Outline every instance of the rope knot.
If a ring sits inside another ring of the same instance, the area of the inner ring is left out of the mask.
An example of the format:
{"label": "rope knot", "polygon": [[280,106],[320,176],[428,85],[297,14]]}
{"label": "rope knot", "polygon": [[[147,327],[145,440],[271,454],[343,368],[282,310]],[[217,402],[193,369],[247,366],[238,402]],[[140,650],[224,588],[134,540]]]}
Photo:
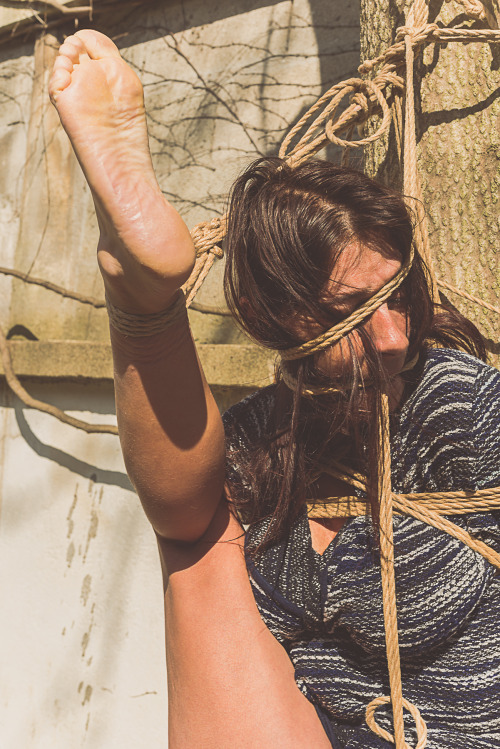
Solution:
{"label": "rope knot", "polygon": [[421,44],[428,40],[439,30],[439,26],[435,23],[426,23],[417,27],[410,25],[406,25],[402,26],[397,29],[395,39],[397,43],[403,42],[406,37],[410,37],[413,47]]}
{"label": "rope knot", "polygon": [[220,217],[215,217],[209,221],[206,226],[210,229],[218,229],[221,227],[222,223],[222,218]]}
{"label": "rope knot", "polygon": [[[330,114],[325,126],[325,133],[330,142],[345,148],[354,148],[363,146],[378,139],[390,127],[391,116],[388,104],[380,88],[375,81],[353,78],[346,81],[344,86],[333,99],[330,106]],[[366,119],[370,116],[374,103],[378,102],[382,111],[382,123],[376,132],[369,136],[356,141],[346,140],[337,136],[336,132],[346,130],[346,120],[342,114],[335,123],[334,119],[336,111],[341,101],[347,94],[351,94],[351,105],[358,106],[362,113],[360,118],[358,109],[358,119]]]}
{"label": "rope knot", "polygon": [[[488,8],[486,3],[481,0],[457,0],[463,7],[466,15],[473,20],[478,20],[487,24],[491,29],[498,29],[498,24],[494,13]],[[448,3],[451,0],[444,0]]]}
{"label": "rope knot", "polygon": [[360,107],[367,116],[369,112],[369,106],[367,98],[365,94],[360,91],[356,92],[351,98],[351,103],[352,103]]}

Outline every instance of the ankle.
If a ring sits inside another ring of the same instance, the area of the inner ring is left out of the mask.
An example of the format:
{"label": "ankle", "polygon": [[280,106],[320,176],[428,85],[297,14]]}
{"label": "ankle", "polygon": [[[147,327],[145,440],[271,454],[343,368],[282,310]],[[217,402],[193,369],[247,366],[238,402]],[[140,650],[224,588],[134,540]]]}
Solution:
{"label": "ankle", "polygon": [[172,299],[166,303],[164,309],[158,312],[146,313],[131,312],[117,306],[106,295],[106,303],[111,327],[124,336],[138,338],[148,337],[161,333],[182,319],[186,317],[186,307],[184,293],[179,289]]}

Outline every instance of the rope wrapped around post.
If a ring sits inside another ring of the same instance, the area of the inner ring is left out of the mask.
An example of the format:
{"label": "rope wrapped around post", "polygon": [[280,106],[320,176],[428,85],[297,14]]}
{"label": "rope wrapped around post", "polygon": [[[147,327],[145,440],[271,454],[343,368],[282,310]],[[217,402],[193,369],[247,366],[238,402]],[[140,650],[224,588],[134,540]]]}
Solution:
{"label": "rope wrapped around post", "polygon": [[[494,15],[482,0],[459,0],[467,16],[488,24],[490,28],[474,29],[468,27],[441,28],[436,24],[427,23],[428,14],[426,0],[415,0],[406,25],[397,30],[394,43],[375,59],[364,61],[358,68],[360,78],[352,78],[337,84],[319,98],[289,132],[283,142],[279,152],[280,157],[291,165],[297,164],[313,155],[330,141],[345,148],[345,154],[354,148],[363,146],[381,136],[389,128],[391,110],[398,140],[402,129],[401,102],[405,89],[404,70],[407,61],[409,40],[413,53],[427,43],[446,44],[450,42],[472,43],[479,42],[492,44],[500,42],[500,31]],[[221,244],[226,232],[227,215],[200,223],[192,229],[192,236],[197,252],[197,258],[193,272],[183,288],[188,308],[216,259],[223,256]],[[31,398],[21,385],[12,367],[8,343],[4,338],[2,353],[5,369],[11,373],[6,381],[22,402],[34,408],[47,411],[60,420],[87,431],[96,431],[96,425],[74,419],[58,409]],[[98,308],[106,306],[104,300],[94,299],[9,268],[0,268],[0,273],[20,277],[27,283],[35,283],[62,295]],[[433,297],[437,298],[437,285],[499,315],[499,308],[461,290],[442,280],[434,278],[432,282]],[[382,112],[382,123],[373,135],[353,141],[352,135],[356,127],[360,133],[368,119]],[[431,267],[431,255],[425,228],[418,249]],[[352,96],[347,108],[335,121],[335,114],[341,101],[347,95]],[[421,211],[422,207],[420,188],[417,184],[417,193],[410,193],[419,200],[416,210]],[[116,433],[116,428],[102,425],[102,430]],[[81,12],[82,8],[72,8],[68,12]],[[315,395],[320,391],[310,389],[308,394]],[[217,314],[222,311],[210,309]],[[372,74],[372,78],[362,78]]]}
{"label": "rope wrapped around post", "polygon": [[[394,567],[393,516],[394,507],[457,538],[485,557],[491,563],[500,568],[500,555],[486,545],[420,502],[405,502],[402,495],[392,494],[391,478],[388,395],[382,391],[379,396],[378,463],[378,490],[380,513],[379,525],[382,595],[390,689],[390,696],[381,696],[370,702],[366,709],[366,723],[376,735],[395,744],[396,749],[412,749],[405,741],[403,707],[407,708],[414,719],[417,733],[416,749],[424,749],[427,744],[427,728],[418,708],[403,698],[397,623],[396,593]],[[438,26],[428,24],[428,7],[425,0],[415,0],[408,16],[406,26],[398,31],[397,43],[378,60],[386,64],[385,75],[395,76],[396,67],[388,61],[403,44],[406,76],[406,89],[404,128],[404,190],[407,200],[416,199],[419,222],[415,236],[416,251],[424,258],[430,271],[430,293],[434,301],[439,301],[438,282],[432,268],[432,260],[423,205],[417,161],[415,126],[413,78],[413,65],[414,51],[423,41],[439,33]],[[345,320],[311,341],[279,353],[283,362],[301,358],[320,351],[338,341],[350,332],[384,302],[406,277],[413,259],[413,251],[398,274],[375,295]],[[347,109],[334,126],[331,120],[345,91],[338,91],[322,113],[308,129],[301,143],[289,153],[288,158],[296,163],[319,149],[325,138],[345,147],[354,147],[336,135],[350,121]],[[394,737],[379,726],[374,716],[377,707],[391,702],[393,719]],[[371,104],[360,101],[361,87],[356,79],[350,79],[345,86],[352,92],[356,80],[357,92],[350,109],[368,111]],[[322,99],[302,119],[285,140],[280,154],[283,158],[294,135],[307,121],[310,114],[322,105]],[[380,103],[382,81],[375,79],[365,89]],[[361,480],[346,471],[335,474],[342,480],[364,486]],[[382,126],[371,138],[378,137],[384,130],[388,105],[384,99]],[[500,507],[500,487],[492,490],[494,506]],[[284,381],[290,388],[296,384],[283,366]],[[315,128],[326,119],[325,133],[314,136]],[[326,391],[319,388],[307,390],[304,394],[311,396]],[[308,512],[309,517],[326,517],[314,513],[314,505]],[[361,139],[357,144],[364,145],[369,139]],[[433,495],[439,499],[440,492]]]}
{"label": "rope wrapped around post", "polygon": [[[393,105],[396,113],[406,88],[405,79],[409,41],[414,55],[425,44],[433,43],[437,44],[482,42],[491,44],[500,42],[500,31],[493,16],[486,6],[478,0],[459,0],[470,17],[488,23],[491,28],[478,29],[466,27],[442,28],[435,23],[428,23],[428,11],[427,0],[415,0],[405,25],[397,30],[394,43],[376,58],[365,61],[358,68],[361,78],[351,78],[334,85],[320,97],[288,132],[279,150],[279,156],[292,166],[297,165],[311,157],[330,141],[346,149],[362,147],[382,136],[391,124],[390,110]],[[223,256],[219,245],[225,234],[227,215],[195,226],[192,233],[199,258],[192,275],[184,288],[188,307],[216,257]],[[405,193],[416,199],[421,237],[418,248],[428,265],[432,268],[432,257],[426,230],[423,224],[423,203],[417,170],[417,186],[415,192]],[[460,290],[433,276],[432,293],[434,299],[438,299],[438,285],[500,315],[500,309]],[[382,114],[382,121],[375,134],[352,141],[351,134],[356,126],[360,129],[370,118]],[[342,99],[350,95],[350,104],[335,120],[336,112]]]}

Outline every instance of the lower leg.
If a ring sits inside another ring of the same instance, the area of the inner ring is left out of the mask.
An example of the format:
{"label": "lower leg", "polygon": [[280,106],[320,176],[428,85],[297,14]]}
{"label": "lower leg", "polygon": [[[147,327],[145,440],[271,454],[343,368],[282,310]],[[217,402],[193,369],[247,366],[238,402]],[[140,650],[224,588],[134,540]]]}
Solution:
{"label": "lower leg", "polygon": [[169,683],[169,749],[236,749],[272,746],[276,749],[332,749],[314,708],[296,686],[293,667],[286,652],[263,623],[253,597],[244,560],[242,530],[225,504],[221,504],[207,533],[195,546],[185,546],[159,540],[166,582],[165,599],[168,679]]}

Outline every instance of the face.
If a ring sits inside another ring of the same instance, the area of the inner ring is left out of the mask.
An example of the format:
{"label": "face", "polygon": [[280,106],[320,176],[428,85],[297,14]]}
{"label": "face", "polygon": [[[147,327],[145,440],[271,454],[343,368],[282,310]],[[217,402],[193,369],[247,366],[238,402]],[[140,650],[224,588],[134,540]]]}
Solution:
{"label": "face", "polygon": [[[401,259],[393,253],[389,254],[383,250],[373,249],[352,244],[346,247],[339,257],[325,292],[335,310],[345,317],[369,299],[397,274],[401,267]],[[398,290],[358,326],[367,332],[382,361],[383,366],[395,386],[405,362],[409,344],[406,308]],[[345,338],[318,354],[318,366],[330,377],[338,376],[346,363],[350,362],[353,356],[357,358],[363,374],[367,372],[364,349],[360,335],[355,327],[349,337],[351,348]]]}

